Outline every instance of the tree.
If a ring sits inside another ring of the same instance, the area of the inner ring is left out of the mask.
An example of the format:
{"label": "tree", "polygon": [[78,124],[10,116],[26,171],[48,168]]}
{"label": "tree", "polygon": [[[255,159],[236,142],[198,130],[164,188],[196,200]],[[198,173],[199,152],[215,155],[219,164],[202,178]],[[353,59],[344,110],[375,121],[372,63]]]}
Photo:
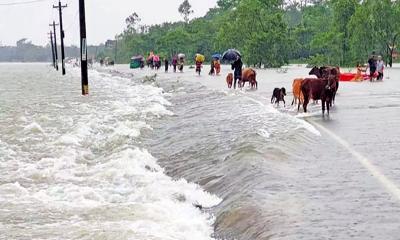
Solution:
{"label": "tree", "polygon": [[191,10],[191,8],[192,7],[188,0],[184,0],[180,6],[179,6],[178,10],[181,15],[183,15],[185,22],[188,22],[189,20],[189,16],[195,11]]}
{"label": "tree", "polygon": [[126,25],[127,25],[125,31],[130,34],[136,33],[138,29],[137,30],[138,24],[139,24],[141,20],[136,12],[133,13],[125,19]]}
{"label": "tree", "polygon": [[352,59],[358,61],[365,60],[372,51],[382,54],[387,62],[392,65],[393,60],[392,55],[399,40],[400,28],[397,23],[399,22],[400,4],[398,1],[394,2],[389,0],[382,0],[378,2],[370,0],[366,0],[362,4],[358,6],[354,14],[351,18],[348,27],[350,42],[350,46]]}
{"label": "tree", "polygon": [[[189,1],[182,1],[179,11],[183,16],[186,22],[165,23],[151,26],[140,26],[140,19],[136,13],[131,14],[126,20],[127,26],[124,32],[120,35],[118,43],[118,57],[124,62],[128,62],[131,56],[137,54],[147,55],[149,51],[154,51],[158,54],[168,56],[181,52],[187,54],[189,63],[193,56],[197,51],[209,57],[216,52],[222,52],[229,48],[235,48],[242,52],[245,64],[270,67],[277,67],[291,60],[307,61],[316,64],[330,64],[346,66],[353,66],[358,62],[364,61],[373,50],[385,57],[386,62],[392,63],[392,57],[400,38],[400,2],[391,0],[242,0],[217,0],[217,6],[213,8],[203,17],[197,18],[189,22],[189,16],[193,13]],[[105,55],[114,55],[103,49]]]}
{"label": "tree", "polygon": [[349,36],[348,25],[351,18],[355,12],[357,6],[359,1],[357,0],[336,0],[332,1],[334,13],[334,22],[332,30],[331,30],[334,36],[340,36],[340,39],[337,39],[340,45],[340,63],[345,65],[349,64],[350,57],[349,54]]}
{"label": "tree", "polygon": [[242,51],[244,61],[250,65],[256,65],[260,67],[263,65],[267,67],[276,67],[288,62],[289,51],[288,30],[281,7],[282,1],[274,0],[241,0],[237,7],[228,13],[228,17],[224,20],[224,24],[220,29],[217,40],[223,48],[237,48]]}
{"label": "tree", "polygon": [[218,7],[224,10],[227,10],[232,8],[236,6],[237,6],[237,4],[241,1],[239,0],[218,0],[217,3]]}

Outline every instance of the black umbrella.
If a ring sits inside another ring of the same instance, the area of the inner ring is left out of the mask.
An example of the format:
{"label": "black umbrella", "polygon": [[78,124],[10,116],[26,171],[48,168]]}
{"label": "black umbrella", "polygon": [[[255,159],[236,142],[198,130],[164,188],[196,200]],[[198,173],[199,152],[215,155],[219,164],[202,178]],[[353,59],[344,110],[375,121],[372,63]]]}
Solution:
{"label": "black umbrella", "polygon": [[242,57],[241,56],[241,55],[239,51],[235,49],[229,49],[223,53],[222,60],[230,62],[233,62]]}

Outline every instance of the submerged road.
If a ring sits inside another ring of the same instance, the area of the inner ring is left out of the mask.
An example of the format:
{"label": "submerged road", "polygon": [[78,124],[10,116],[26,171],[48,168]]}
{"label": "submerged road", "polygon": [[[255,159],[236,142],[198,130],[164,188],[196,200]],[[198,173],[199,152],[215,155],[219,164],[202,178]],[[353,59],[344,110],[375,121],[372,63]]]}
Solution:
{"label": "submerged road", "polygon": [[[341,83],[335,105],[329,117],[322,117],[320,106],[312,106],[309,114],[297,113],[297,109],[291,106],[291,94],[286,97],[287,107],[277,107],[281,112],[303,120],[311,124],[320,132],[321,136],[315,136],[315,141],[310,144],[298,143],[302,146],[298,158],[287,163],[295,170],[294,176],[285,180],[286,189],[280,189],[280,197],[265,195],[265,203],[259,203],[267,208],[272,208],[281,215],[285,216],[285,220],[265,227],[267,234],[259,233],[257,239],[380,239],[392,240],[399,239],[400,231],[400,66],[387,70],[383,82]],[[252,97],[268,106],[273,88],[284,87],[291,93],[291,82],[295,78],[308,76],[308,69],[298,66],[288,67],[287,73],[279,73],[275,70],[257,70],[259,86],[257,91],[244,90],[245,95]],[[226,88],[225,76],[229,69],[224,67],[222,76],[212,77],[205,75],[194,78],[194,70],[187,68],[185,73],[176,75],[160,73],[161,76],[200,84],[212,89],[231,91]]]}

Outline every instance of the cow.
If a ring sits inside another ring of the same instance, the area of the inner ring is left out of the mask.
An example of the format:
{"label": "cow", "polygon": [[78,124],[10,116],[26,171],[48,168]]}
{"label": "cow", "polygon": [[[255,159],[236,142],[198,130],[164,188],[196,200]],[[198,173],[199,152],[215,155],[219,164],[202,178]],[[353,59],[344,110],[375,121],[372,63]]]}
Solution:
{"label": "cow", "polygon": [[279,102],[282,101],[284,102],[284,106],[285,104],[284,96],[286,96],[286,90],[283,86],[282,88],[275,88],[273,91],[273,93],[271,99],[271,104],[272,104],[276,103],[279,107]]}
{"label": "cow", "polygon": [[238,84],[239,88],[240,88],[244,87],[245,83],[245,82],[249,82],[249,86],[250,84],[251,88],[253,88],[257,89],[258,87],[258,83],[256,80],[256,71],[251,68],[245,68],[242,72],[242,76],[241,80],[239,80]]}
{"label": "cow", "polygon": [[297,104],[297,100],[300,103],[302,103],[304,99],[304,97],[301,91],[301,85],[303,80],[302,78],[298,78],[293,80],[292,87],[293,98],[292,105]]}
{"label": "cow", "polygon": [[315,66],[314,66],[309,73],[309,75],[314,75],[318,77],[316,78],[321,78],[334,77],[334,78],[336,85],[334,86],[333,93],[332,101],[330,104],[331,107],[335,102],[335,97],[337,92],[339,88],[340,70],[340,68],[338,67],[327,66],[323,66],[319,68]]}
{"label": "cow", "polygon": [[231,73],[229,73],[226,78],[226,83],[227,81],[228,88],[232,88],[233,80],[233,74]]}
{"label": "cow", "polygon": [[[303,107],[304,112],[307,112],[307,106],[310,100],[310,99],[317,100],[321,100],[322,110],[322,114],[325,115],[325,105],[329,116],[329,112],[336,84],[335,80],[332,76],[328,78],[322,78],[318,79],[312,78],[307,78],[303,79],[301,86],[301,90],[303,94],[304,98]],[[300,101],[298,105],[298,111],[300,107]]]}

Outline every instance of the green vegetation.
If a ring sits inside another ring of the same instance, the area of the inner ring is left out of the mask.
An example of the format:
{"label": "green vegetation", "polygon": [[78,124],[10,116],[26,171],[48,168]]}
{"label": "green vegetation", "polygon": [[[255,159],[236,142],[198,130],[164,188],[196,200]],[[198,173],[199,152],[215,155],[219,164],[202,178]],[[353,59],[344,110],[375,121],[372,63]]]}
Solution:
{"label": "green vegetation", "polygon": [[[205,16],[190,20],[192,12],[190,0],[184,0],[176,11],[182,15],[183,21],[149,26],[141,24],[141,19],[135,12],[126,18],[126,27],[124,31],[116,36],[116,41],[109,45],[92,46],[88,48],[89,56],[99,59],[106,57],[116,58],[116,63],[128,63],[131,57],[140,54],[147,57],[151,50],[162,57],[170,57],[178,53],[185,53],[190,63],[196,53],[203,53],[210,61],[210,56],[216,52],[221,53],[229,48],[236,48],[242,53],[244,62],[248,65],[263,67],[278,67],[291,62],[319,65],[325,64],[355,67],[357,62],[363,63],[373,51],[383,56],[384,60],[391,65],[393,61],[392,56],[397,54],[396,47],[400,40],[400,0],[263,0],[219,0],[215,8],[211,8]],[[35,46],[25,39],[21,39],[15,47],[0,46],[0,61],[51,61],[51,52],[49,46]],[[65,48],[67,57],[79,57],[79,49],[73,46]]]}
{"label": "green vegetation", "polygon": [[[383,56],[388,63],[392,63],[392,55],[399,40],[400,27],[399,23],[400,11],[400,1],[382,0],[285,0],[219,0],[217,7],[211,9],[204,17],[188,20],[192,11],[189,1],[185,0],[178,9],[185,21],[149,26],[141,25],[139,16],[134,13],[126,19],[127,26],[124,32],[115,37],[118,42],[117,61],[121,63],[127,63],[132,55],[140,54],[147,56],[150,51],[154,51],[162,57],[169,57],[180,52],[185,53],[191,62],[191,56],[198,52],[208,57],[217,52],[221,53],[228,48],[235,48],[242,52],[244,62],[249,65],[271,67],[277,67],[290,62],[301,62],[305,60],[310,64],[325,64],[347,66],[353,66],[358,62],[364,62],[373,51]],[[115,53],[111,49],[99,55],[114,57]]]}
{"label": "green vegetation", "polygon": [[[15,46],[0,46],[0,62],[52,62],[51,49],[50,45],[42,46],[38,46],[33,44],[25,38],[17,41]],[[88,55],[92,57],[101,52],[100,56],[104,56],[106,52],[105,49],[106,49],[104,45],[98,46],[88,46]],[[65,47],[65,53],[67,58],[80,58],[80,49],[76,46]],[[59,44],[58,49],[59,59],[61,53]]]}

